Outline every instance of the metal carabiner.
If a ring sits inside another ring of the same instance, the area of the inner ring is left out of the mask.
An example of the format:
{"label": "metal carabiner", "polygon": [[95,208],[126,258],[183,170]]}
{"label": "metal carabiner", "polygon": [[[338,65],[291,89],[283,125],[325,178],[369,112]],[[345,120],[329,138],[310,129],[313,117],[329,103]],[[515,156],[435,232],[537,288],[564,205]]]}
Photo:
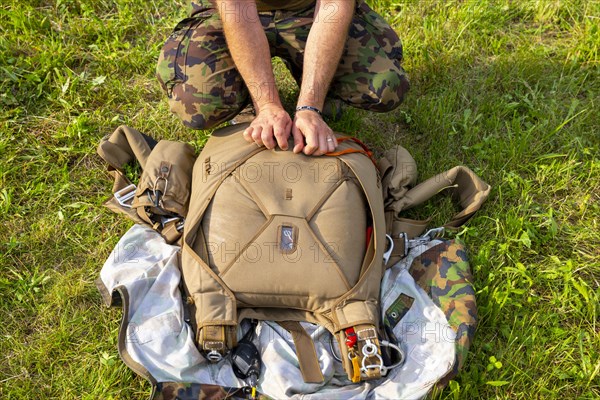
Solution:
{"label": "metal carabiner", "polygon": [[388,242],[388,248],[384,253],[383,257],[384,263],[384,265],[387,265],[391,256],[392,252],[394,248],[394,243],[392,238],[390,235],[386,234],[386,239]]}
{"label": "metal carabiner", "polygon": [[420,237],[424,238],[428,238],[431,240],[435,240],[433,239],[439,238],[443,235],[445,231],[445,227],[437,227],[439,228],[434,228],[429,230],[423,235]]}
{"label": "metal carabiner", "polygon": [[406,242],[405,253],[408,254],[408,250],[416,247],[424,245],[442,236],[445,231],[445,227],[434,228],[429,230],[422,235],[409,240],[405,240]]}
{"label": "metal carabiner", "polygon": [[[154,196],[153,202],[155,207],[161,207],[162,209],[162,196],[167,193],[168,185],[168,180],[166,177],[158,176],[155,181],[153,185],[152,191]],[[160,180],[164,180],[165,184],[164,185],[163,191],[158,190],[158,185]]]}

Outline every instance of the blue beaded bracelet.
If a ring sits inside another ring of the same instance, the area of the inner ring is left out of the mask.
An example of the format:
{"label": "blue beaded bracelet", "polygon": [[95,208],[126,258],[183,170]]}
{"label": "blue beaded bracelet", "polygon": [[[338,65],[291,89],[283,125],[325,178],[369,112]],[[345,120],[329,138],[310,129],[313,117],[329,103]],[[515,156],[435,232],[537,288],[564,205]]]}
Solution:
{"label": "blue beaded bracelet", "polygon": [[296,112],[301,111],[307,110],[315,112],[320,116],[322,117],[322,112],[317,108],[310,106],[300,106],[296,108]]}

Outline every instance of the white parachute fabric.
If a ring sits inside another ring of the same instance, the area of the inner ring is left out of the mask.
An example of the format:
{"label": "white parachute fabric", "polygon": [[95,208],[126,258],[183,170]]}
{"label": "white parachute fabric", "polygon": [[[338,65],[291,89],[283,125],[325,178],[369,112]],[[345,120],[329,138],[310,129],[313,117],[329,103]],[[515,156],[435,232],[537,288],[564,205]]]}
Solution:
{"label": "white parachute fabric", "polygon": [[[258,323],[255,343],[261,352],[263,367],[258,390],[268,396],[274,398],[328,399],[332,398],[363,399],[419,399],[424,397],[438,380],[451,370],[455,357],[455,334],[442,312],[416,283],[407,270],[412,260],[410,256],[386,271],[382,284],[380,303],[384,311],[402,294],[413,299],[412,305],[393,330],[406,357],[403,365],[389,371],[388,375],[380,380],[357,384],[349,382],[340,362],[336,358],[338,345],[328,331],[318,325],[302,323],[313,339],[325,381],[321,384],[307,384],[302,378],[291,335],[277,324],[268,321]],[[118,288],[127,293],[128,318],[125,350],[133,360],[143,366],[157,382],[179,382],[213,384],[230,387],[240,387],[245,384],[235,377],[228,358],[216,364],[208,363],[194,346],[192,329],[184,319],[183,303],[179,287],[181,277],[178,262],[179,247],[168,245],[158,233],[142,225],[134,225],[121,239],[105,263],[99,276],[110,294]]]}

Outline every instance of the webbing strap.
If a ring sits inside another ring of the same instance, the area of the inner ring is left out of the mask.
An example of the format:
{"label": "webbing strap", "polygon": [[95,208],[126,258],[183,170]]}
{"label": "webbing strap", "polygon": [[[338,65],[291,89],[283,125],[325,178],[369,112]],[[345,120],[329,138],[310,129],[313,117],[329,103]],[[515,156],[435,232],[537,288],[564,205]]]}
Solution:
{"label": "webbing strap", "polygon": [[[149,155],[156,143],[153,139],[136,130],[126,126],[120,126],[111,134],[104,137],[101,141],[97,149],[97,153],[103,160],[109,164],[108,171],[114,177],[113,189],[113,193],[116,193],[131,185],[131,181],[124,175],[123,167],[136,159],[143,168]],[[142,223],[146,222],[137,214],[136,210],[130,207],[123,206],[115,197],[110,198],[104,205],[115,212],[124,214],[137,223]]]}
{"label": "webbing strap", "polygon": [[423,234],[430,222],[430,219],[424,220],[414,220],[401,218],[394,220],[394,211],[386,211],[386,226],[387,234],[391,237],[393,244],[393,248],[385,267],[390,268],[407,255],[408,250],[406,245],[408,240],[410,240]]}
{"label": "webbing strap", "polygon": [[329,152],[324,155],[329,156],[335,157],[347,154],[358,153],[366,155],[372,161],[377,169],[377,163],[373,157],[373,153],[363,142],[356,138],[352,137],[337,137],[338,144],[347,141],[351,141],[359,145],[363,149],[359,149],[351,148],[342,150],[335,152]]}
{"label": "webbing strap", "polygon": [[466,167],[462,166],[457,166],[445,172],[432,177],[409,190],[393,209],[403,211],[421,204],[428,200],[440,192],[444,191],[456,198],[462,210],[453,217],[451,221],[445,224],[444,227],[449,228],[458,228],[474,215],[488,197],[491,187],[477,176],[473,171]]}
{"label": "webbing strap", "polygon": [[161,231],[161,235],[165,238],[168,243],[175,243],[181,238],[182,234],[182,230],[177,228],[181,220],[177,220],[168,223],[163,227]]}
{"label": "webbing strap", "polygon": [[199,336],[200,336],[199,341],[201,346],[203,350],[207,352],[208,356],[211,361],[219,361],[219,360],[211,358],[211,354],[216,353],[221,354],[219,355],[224,356],[227,350],[226,345],[226,341],[225,326],[221,325],[213,325],[209,326],[204,326],[201,330]]}
{"label": "webbing strap", "polygon": [[483,181],[472,171],[468,167],[458,166],[428,179],[406,192],[402,197],[386,206],[386,230],[394,242],[394,246],[387,264],[389,268],[406,255],[405,241],[422,235],[431,220],[414,220],[397,217],[401,212],[421,204],[441,192],[446,192],[456,199],[462,210],[447,223],[442,226],[448,229],[457,229],[470,219],[481,206],[488,197],[491,187]]}
{"label": "webbing strap", "polygon": [[[383,364],[379,340],[377,335],[377,331],[373,325],[359,325],[354,327],[358,339],[357,344],[363,358],[361,361],[361,366],[366,367],[360,370],[366,375],[367,379],[377,379],[381,378],[381,367]],[[370,355],[363,352],[368,346],[372,346],[373,354]]]}
{"label": "webbing strap", "polygon": [[299,322],[293,321],[283,321],[277,323],[282,327],[288,331],[292,336],[295,346],[300,368],[304,381],[308,383],[320,383],[324,382],[324,378],[320,368],[314,344],[311,338]]}

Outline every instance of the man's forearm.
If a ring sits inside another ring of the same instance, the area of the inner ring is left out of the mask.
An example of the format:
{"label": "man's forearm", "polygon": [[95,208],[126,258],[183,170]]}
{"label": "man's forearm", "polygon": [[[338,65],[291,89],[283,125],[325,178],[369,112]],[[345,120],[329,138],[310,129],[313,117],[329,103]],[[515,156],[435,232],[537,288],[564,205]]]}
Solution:
{"label": "man's forearm", "polygon": [[322,109],[329,86],[337,69],[347,39],[348,31],[354,12],[355,0],[316,0],[314,21],[310,31],[305,49],[302,84],[298,101],[298,105],[315,107]]}
{"label": "man's forearm", "polygon": [[281,105],[275,82],[271,61],[271,57],[268,42],[258,16],[255,0],[217,0],[217,6],[222,22],[229,50],[237,68],[245,82],[249,90],[258,112],[269,104]]}

